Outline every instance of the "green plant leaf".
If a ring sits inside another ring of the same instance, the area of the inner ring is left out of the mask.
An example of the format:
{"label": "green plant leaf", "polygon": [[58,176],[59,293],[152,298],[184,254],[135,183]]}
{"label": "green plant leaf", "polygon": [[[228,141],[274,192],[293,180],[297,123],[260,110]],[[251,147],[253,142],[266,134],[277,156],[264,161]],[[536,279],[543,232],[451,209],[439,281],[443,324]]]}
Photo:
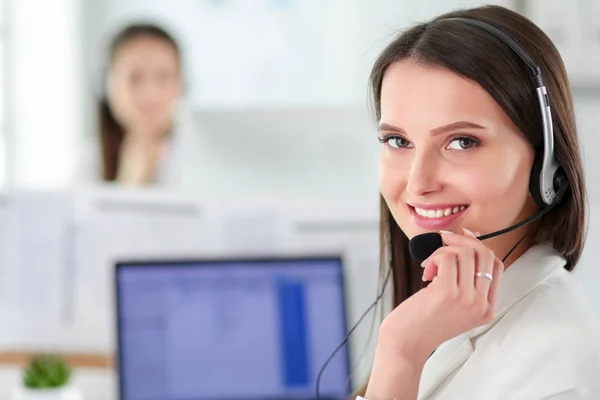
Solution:
{"label": "green plant leaf", "polygon": [[56,388],[64,386],[68,383],[71,375],[71,370],[67,363],[59,356],[51,355],[45,355],[41,354],[33,357],[29,362],[23,376],[23,384],[29,388]]}

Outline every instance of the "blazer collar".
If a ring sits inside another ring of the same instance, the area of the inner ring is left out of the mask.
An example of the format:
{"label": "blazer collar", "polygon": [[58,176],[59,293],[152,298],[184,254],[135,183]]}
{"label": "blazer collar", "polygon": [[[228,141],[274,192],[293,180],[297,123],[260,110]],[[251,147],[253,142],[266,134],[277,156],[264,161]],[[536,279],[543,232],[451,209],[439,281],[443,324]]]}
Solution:
{"label": "blazer collar", "polygon": [[483,326],[478,327],[445,342],[434,352],[425,365],[421,378],[418,399],[424,399],[430,396],[433,392],[446,378],[466,361],[473,352],[473,340],[489,330],[517,303],[538,285],[560,268],[564,267],[566,260],[553,247],[546,245],[535,245],[529,249],[507,269],[503,276],[496,315],[493,321]]}

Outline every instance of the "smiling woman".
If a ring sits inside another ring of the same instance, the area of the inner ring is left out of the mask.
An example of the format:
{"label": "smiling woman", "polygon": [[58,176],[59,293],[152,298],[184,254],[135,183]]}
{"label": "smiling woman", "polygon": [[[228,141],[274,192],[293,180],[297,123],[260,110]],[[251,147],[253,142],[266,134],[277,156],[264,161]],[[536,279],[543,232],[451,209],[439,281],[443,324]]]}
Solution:
{"label": "smiling woman", "polygon": [[[534,158],[534,150],[525,137],[489,93],[471,81],[447,69],[425,66],[412,60],[404,60],[389,66],[382,81],[380,131],[384,143],[380,165],[380,180],[381,192],[395,220],[409,238],[432,229],[458,231],[463,227],[484,233],[505,228],[507,224],[524,219],[536,211],[536,204],[528,193],[529,176]],[[524,232],[524,228],[489,241],[488,246],[498,254],[506,254]],[[445,218],[441,218],[447,208],[465,207],[464,211]],[[428,218],[422,218],[414,208],[425,210]]]}
{"label": "smiling woman", "polygon": [[[381,147],[380,164],[382,276],[393,276],[394,310],[382,321],[373,368],[368,384],[356,394],[371,399],[591,399],[600,397],[600,324],[571,272],[578,263],[584,243],[586,218],[584,177],[567,74],[559,54],[547,36],[528,19],[503,7],[487,6],[446,14],[411,28],[392,41],[373,65],[371,81]],[[420,265],[409,257],[408,240],[431,231],[440,233],[444,244]],[[476,233],[502,232],[483,243]],[[527,225],[516,224],[536,216],[540,219]]]}

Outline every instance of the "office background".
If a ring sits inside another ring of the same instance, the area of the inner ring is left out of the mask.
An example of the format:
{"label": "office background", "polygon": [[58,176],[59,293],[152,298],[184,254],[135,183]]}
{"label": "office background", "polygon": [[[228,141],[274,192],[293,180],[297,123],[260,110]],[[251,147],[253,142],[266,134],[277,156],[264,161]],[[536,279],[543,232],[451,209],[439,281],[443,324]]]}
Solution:
{"label": "office background", "polygon": [[[186,83],[184,98],[187,116],[199,134],[197,165],[186,171],[185,186],[180,197],[159,191],[123,194],[110,190],[109,198],[157,199],[216,210],[220,222],[245,220],[246,232],[223,229],[216,249],[265,251],[265,245],[287,234],[305,250],[343,248],[347,257],[349,323],[354,323],[377,294],[378,203],[377,176],[378,143],[368,101],[367,78],[373,59],[396,31],[447,10],[489,3],[504,5],[530,17],[553,38],[565,60],[572,82],[592,213],[587,245],[579,275],[600,314],[600,299],[594,282],[600,282],[600,271],[594,269],[600,230],[596,204],[600,203],[600,158],[593,153],[600,148],[600,115],[600,0],[507,0],[494,2],[447,0],[70,0],[0,0],[0,186],[12,190],[30,190],[65,196],[82,205],[75,219],[82,222],[101,219],[87,208],[97,194],[86,196],[89,184],[76,180],[80,160],[96,137],[96,98],[102,90],[108,37],[126,23],[141,19],[159,22],[172,31],[182,45]],[[106,398],[115,388],[111,368],[87,368],[77,378],[89,398]],[[369,368],[368,357],[375,341],[367,342],[371,321],[368,317],[351,341],[356,363],[364,349],[368,355],[357,369],[357,377],[364,377]],[[109,351],[114,344],[108,340],[80,338],[76,351]],[[17,377],[13,364],[7,363],[0,377],[0,388],[10,387]],[[198,244],[191,241],[179,248],[164,246],[163,251],[188,251]],[[255,225],[262,225],[262,240],[256,237]],[[233,248],[232,243],[246,243],[246,248]],[[93,247],[88,254],[106,255]],[[212,232],[207,229],[202,237],[209,241]],[[193,219],[184,223],[187,230],[195,223]],[[139,223],[139,231],[152,224]]]}

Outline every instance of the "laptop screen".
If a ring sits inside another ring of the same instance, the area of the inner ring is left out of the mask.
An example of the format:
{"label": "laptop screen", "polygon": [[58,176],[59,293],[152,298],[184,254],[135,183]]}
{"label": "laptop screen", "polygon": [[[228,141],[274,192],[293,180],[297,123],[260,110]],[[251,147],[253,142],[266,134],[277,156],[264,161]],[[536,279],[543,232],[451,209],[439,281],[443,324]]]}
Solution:
{"label": "laptop screen", "polygon": [[[315,399],[316,378],[323,364],[346,335],[345,305],[341,259],[335,258],[320,258],[146,263],[118,263],[116,272],[119,381],[121,400],[178,400]],[[349,394],[349,367],[347,346],[343,347],[326,368],[321,379],[320,394],[322,399],[341,399]]]}

